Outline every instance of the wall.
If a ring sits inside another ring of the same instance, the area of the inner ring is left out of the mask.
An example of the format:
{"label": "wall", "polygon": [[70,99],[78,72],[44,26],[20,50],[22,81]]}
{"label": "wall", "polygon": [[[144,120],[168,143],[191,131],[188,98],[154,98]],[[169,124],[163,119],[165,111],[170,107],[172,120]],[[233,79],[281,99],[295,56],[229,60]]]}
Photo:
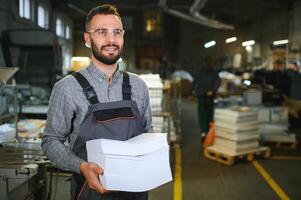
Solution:
{"label": "wall", "polygon": [[[57,43],[54,41],[58,41],[58,42],[62,48],[63,52],[70,52],[70,57],[73,52],[72,29],[73,23],[70,18],[58,10],[54,10],[51,0],[33,0],[31,19],[29,20],[19,17],[19,0],[0,0],[0,32],[2,36],[2,32],[8,30],[36,30],[49,31],[54,34],[54,40],[53,46],[57,51]],[[20,67],[19,73],[18,71],[17,76],[24,72],[29,73],[27,69],[22,64],[22,59],[26,57],[26,53],[35,53],[39,56],[39,51],[42,51],[42,46],[40,50],[34,49],[38,47],[36,47],[33,45],[26,49],[25,48],[23,52],[20,47],[11,47],[9,48],[12,55],[12,65]],[[65,38],[56,36],[55,31],[55,19],[58,14],[62,15],[65,21],[70,25],[71,31],[71,39],[65,39]],[[48,7],[49,17],[49,28],[47,29],[42,28],[37,25],[37,8],[39,3],[42,3]],[[45,70],[45,76],[47,76],[47,71],[48,69],[61,75],[64,72],[60,61],[52,66],[48,66]],[[52,63],[51,60],[47,61],[45,58],[41,58],[38,56],[34,58],[40,63],[44,63],[46,65],[41,64],[41,72],[48,63]],[[3,55],[3,50],[1,45],[0,48],[0,66],[5,66],[6,64]],[[38,41],[35,35],[28,35],[22,39],[30,41]],[[35,78],[31,76],[25,76],[25,78],[22,77],[22,83],[31,82]],[[63,59],[67,56],[61,55],[57,55],[59,59]],[[52,60],[52,58],[46,57]]]}

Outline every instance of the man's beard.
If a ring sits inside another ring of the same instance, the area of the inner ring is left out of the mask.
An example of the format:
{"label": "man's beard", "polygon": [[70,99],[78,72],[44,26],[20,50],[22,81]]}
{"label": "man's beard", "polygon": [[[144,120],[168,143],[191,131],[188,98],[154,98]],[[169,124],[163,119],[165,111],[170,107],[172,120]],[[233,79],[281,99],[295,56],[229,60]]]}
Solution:
{"label": "man's beard", "polygon": [[[91,47],[93,56],[99,61],[107,65],[111,65],[116,63],[121,56],[122,52],[122,48],[121,48],[115,45],[107,45],[103,46],[99,49],[93,41],[91,41]],[[120,48],[120,50],[118,54],[114,56],[106,56],[101,53],[102,48],[104,48],[108,46],[114,46],[118,48],[118,49]]]}

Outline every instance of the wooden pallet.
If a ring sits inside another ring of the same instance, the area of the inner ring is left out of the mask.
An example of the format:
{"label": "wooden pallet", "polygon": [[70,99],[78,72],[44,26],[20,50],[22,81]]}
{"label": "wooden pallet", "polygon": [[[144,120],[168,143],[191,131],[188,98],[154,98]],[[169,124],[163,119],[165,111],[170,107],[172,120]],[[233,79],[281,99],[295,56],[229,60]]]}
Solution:
{"label": "wooden pallet", "polygon": [[296,141],[263,141],[265,142],[261,142],[264,144],[272,147],[286,149],[297,149],[298,142]]}
{"label": "wooden pallet", "polygon": [[204,156],[210,159],[215,160],[221,163],[228,165],[233,165],[235,161],[235,160],[240,159],[246,158],[249,161],[253,161],[255,157],[256,156],[260,156],[265,158],[269,158],[271,155],[271,151],[269,147],[259,147],[255,149],[243,151],[238,153],[236,152],[232,152],[226,149],[220,147],[214,146],[209,146],[211,147],[206,147],[204,150]]}

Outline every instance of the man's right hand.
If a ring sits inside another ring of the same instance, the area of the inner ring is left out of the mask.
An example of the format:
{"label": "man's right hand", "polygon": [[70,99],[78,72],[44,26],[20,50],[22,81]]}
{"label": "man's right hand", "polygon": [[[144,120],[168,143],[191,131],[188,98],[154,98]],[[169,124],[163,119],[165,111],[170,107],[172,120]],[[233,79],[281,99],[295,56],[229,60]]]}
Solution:
{"label": "man's right hand", "polygon": [[99,175],[102,174],[103,174],[103,169],[95,163],[82,162],[80,166],[80,170],[82,174],[85,178],[89,187],[90,188],[102,194],[109,192],[109,191],[104,188],[99,179]]}

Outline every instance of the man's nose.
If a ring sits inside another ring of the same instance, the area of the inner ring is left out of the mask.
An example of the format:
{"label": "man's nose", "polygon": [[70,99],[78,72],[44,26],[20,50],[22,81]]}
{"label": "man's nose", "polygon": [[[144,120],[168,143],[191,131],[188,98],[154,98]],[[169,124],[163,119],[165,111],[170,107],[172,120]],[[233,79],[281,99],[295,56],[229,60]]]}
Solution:
{"label": "man's nose", "polygon": [[115,37],[113,31],[110,31],[108,32],[106,37],[108,41],[115,41]]}

